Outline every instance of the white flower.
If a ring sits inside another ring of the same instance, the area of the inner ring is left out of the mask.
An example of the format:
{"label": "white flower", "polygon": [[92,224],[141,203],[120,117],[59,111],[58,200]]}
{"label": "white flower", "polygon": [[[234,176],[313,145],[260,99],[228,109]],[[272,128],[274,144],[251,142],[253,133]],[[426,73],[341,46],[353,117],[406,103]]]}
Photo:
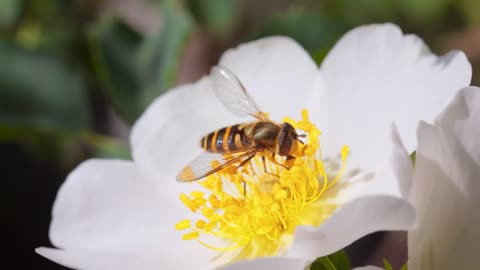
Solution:
{"label": "white flower", "polygon": [[[405,150],[401,158],[399,153],[399,163],[403,163],[406,172],[411,175],[412,186],[408,196],[417,211],[417,224],[408,234],[408,269],[415,270],[419,269],[426,270],[476,269],[480,263],[477,246],[480,241],[480,213],[478,209],[480,202],[480,129],[480,88],[472,86],[462,89],[448,106],[436,119],[433,125],[425,122],[420,123],[417,130],[418,144],[416,155],[415,170],[407,168],[411,161]],[[262,265],[279,263],[273,259]],[[372,266],[358,269],[382,269]],[[252,266],[261,263],[251,261]],[[299,268],[282,268],[286,270],[291,270]]]}
{"label": "white flower", "polygon": [[[335,161],[342,146],[347,143],[351,150],[347,163],[347,169],[337,189],[329,194],[329,201],[338,207],[320,226],[298,226],[280,255],[290,258],[284,263],[303,266],[315,258],[338,250],[366,234],[380,230],[404,230],[410,228],[415,220],[414,208],[403,198],[410,189],[410,181],[397,159],[403,157],[403,149],[395,128],[391,137],[392,122],[396,122],[409,153],[415,149],[415,126],[418,119],[430,121],[457,91],[470,83],[471,68],[463,53],[453,52],[441,57],[434,56],[417,36],[403,35],[398,27],[390,24],[359,27],[349,32],[336,44],[319,69],[304,50],[292,40],[284,37],[271,37],[248,43],[228,51],[222,57],[219,63],[235,73],[261,108],[270,114],[273,120],[280,121],[286,116],[298,119],[302,108],[308,108],[312,122],[323,132],[321,138],[323,156]],[[212,261],[218,253],[195,242],[181,240],[182,234],[174,230],[176,223],[191,215],[178,198],[181,193],[197,189],[198,185],[175,182],[175,176],[182,167],[199,152],[198,141],[201,136],[219,127],[247,121],[236,117],[226,110],[214,96],[209,76],[194,84],[179,87],[158,98],[147,110],[134,126],[131,141],[135,165],[128,161],[98,160],[87,161],[72,172],[59,192],[54,208],[50,236],[52,242],[58,249],[40,248],[36,251],[49,259],[75,268],[90,269],[210,269],[216,262]],[[248,261],[226,267],[239,267]]]}
{"label": "white flower", "polygon": [[450,269],[476,269],[480,264],[477,247],[480,242],[480,212],[478,208],[480,204],[480,87],[469,87],[462,90],[445,110],[435,121],[434,125],[421,122],[417,130],[418,141],[412,199],[418,214],[418,225],[413,230],[409,231],[408,240],[409,269],[435,270]]}

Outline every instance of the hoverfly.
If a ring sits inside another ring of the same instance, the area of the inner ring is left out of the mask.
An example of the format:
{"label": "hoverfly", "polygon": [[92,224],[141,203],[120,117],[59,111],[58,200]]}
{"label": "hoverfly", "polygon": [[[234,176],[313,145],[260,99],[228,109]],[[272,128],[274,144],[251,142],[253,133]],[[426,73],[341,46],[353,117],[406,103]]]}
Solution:
{"label": "hoverfly", "polygon": [[255,122],[238,124],[218,129],[203,137],[200,141],[200,145],[205,151],[181,170],[176,179],[181,182],[189,182],[201,179],[230,166],[237,164],[238,168],[250,161],[256,154],[261,155],[265,172],[268,174],[264,158],[268,157],[271,161],[288,169],[287,165],[276,162],[275,155],[286,157],[286,161],[294,159],[293,153],[298,146],[297,142],[303,143],[297,138],[306,136],[297,134],[294,127],[288,123],[276,123],[269,119],[267,115],[260,110],[239,80],[232,72],[223,67],[213,67],[211,74],[213,89],[217,97],[228,110],[237,115],[243,117],[248,115],[257,118]]}

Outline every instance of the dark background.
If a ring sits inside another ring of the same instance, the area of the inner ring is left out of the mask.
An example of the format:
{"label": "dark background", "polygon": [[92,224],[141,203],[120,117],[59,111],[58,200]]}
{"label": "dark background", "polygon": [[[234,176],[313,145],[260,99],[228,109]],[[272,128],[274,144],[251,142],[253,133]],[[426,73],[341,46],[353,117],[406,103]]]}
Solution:
{"label": "dark background", "polygon": [[[202,1],[133,0],[73,1],[51,0],[0,0],[0,159],[2,178],[2,224],[4,259],[13,264],[12,269],[65,269],[33,253],[35,247],[49,245],[48,230],[51,209],[56,193],[69,171],[85,159],[92,157],[130,158],[128,143],[129,127],[154,97],[178,84],[195,81],[207,72],[225,49],[246,41],[269,35],[289,35],[302,44],[315,60],[319,63],[340,36],[354,26],[369,23],[390,21],[399,24],[404,32],[419,34],[438,55],[453,49],[464,50],[477,71],[480,60],[480,2],[475,0],[362,0],[274,1],[208,0]],[[354,264],[373,263],[380,265],[384,256],[397,268],[405,262],[405,233],[378,233],[360,240],[347,250]],[[474,76],[474,84],[479,82],[478,71]]]}

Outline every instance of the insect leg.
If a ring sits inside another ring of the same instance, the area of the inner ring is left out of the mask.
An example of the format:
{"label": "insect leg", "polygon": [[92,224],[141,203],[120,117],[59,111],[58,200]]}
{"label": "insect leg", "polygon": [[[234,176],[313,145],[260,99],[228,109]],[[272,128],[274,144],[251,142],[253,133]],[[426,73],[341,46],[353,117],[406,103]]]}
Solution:
{"label": "insect leg", "polygon": [[[256,155],[252,155],[240,163],[237,167],[237,169],[241,167],[253,158]],[[243,184],[244,198],[246,197],[246,181],[242,180]],[[252,168],[253,170],[253,165]]]}
{"label": "insect leg", "polygon": [[287,155],[286,157],[285,164],[279,163],[275,158],[275,153],[273,153],[272,156],[272,162],[276,164],[277,165],[284,167],[287,171],[288,170],[292,167],[290,165],[289,167],[289,162],[294,161],[295,159],[295,157],[291,155]]}
{"label": "insect leg", "polygon": [[267,171],[265,157],[266,156],[262,155],[262,161],[264,169],[264,172],[267,173],[269,173]]}
{"label": "insect leg", "polygon": [[[277,160],[275,158],[275,152],[272,156],[272,159],[274,163],[283,167],[288,170],[290,169],[289,167],[284,164],[277,162]],[[288,162],[288,157],[289,157],[287,154],[287,160]]]}
{"label": "insect leg", "polygon": [[[276,174],[268,172],[267,169],[266,164],[266,160],[264,155],[262,155],[262,161],[264,169],[264,172],[271,175],[279,178],[280,176]],[[273,152],[272,159],[275,164],[276,162],[274,160],[274,158],[275,154]]]}

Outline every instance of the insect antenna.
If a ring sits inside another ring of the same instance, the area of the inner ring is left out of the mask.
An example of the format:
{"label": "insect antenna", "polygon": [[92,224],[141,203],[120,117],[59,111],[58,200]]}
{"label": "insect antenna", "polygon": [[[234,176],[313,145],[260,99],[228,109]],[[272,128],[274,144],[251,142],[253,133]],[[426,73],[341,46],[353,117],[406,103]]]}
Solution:
{"label": "insect antenna", "polygon": [[306,144],[301,140],[298,138],[301,137],[299,138],[304,138],[308,135],[304,134],[299,134],[301,135],[297,135],[295,139],[301,143],[302,144]]}

